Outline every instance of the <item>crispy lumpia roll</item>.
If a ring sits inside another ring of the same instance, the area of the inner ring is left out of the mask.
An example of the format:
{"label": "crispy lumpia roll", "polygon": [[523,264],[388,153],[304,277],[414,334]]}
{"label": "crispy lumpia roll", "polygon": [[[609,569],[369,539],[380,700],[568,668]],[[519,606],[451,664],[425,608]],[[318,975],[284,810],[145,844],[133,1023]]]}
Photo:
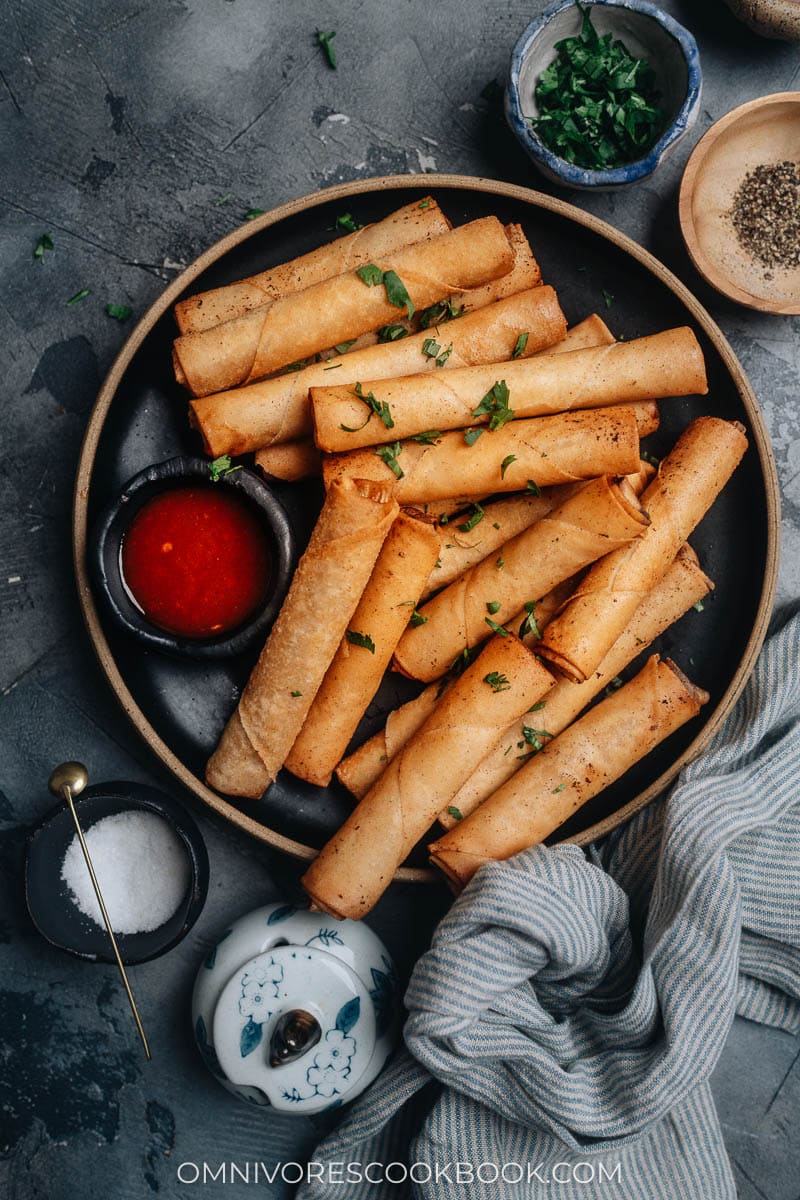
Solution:
{"label": "crispy lumpia roll", "polygon": [[356,479],[329,491],[308,545],[298,565],[283,606],[219,744],[207,766],[206,779],[210,785],[228,794],[257,798],[275,778],[299,732],[365,586],[382,545],[399,509],[389,489]]}
{"label": "crispy lumpia roll", "polygon": [[348,745],[360,720],[377,691],[395,648],[413,613],[422,587],[439,553],[440,538],[435,526],[402,512],[395,521],[383,545],[363,594],[351,619],[350,624],[316,695],[300,732],[286,760],[287,769],[309,782],[324,786],[329,782]]}
{"label": "crispy lumpia roll", "polygon": [[311,252],[238,282],[192,296],[176,304],[174,311],[181,334],[206,329],[235,318],[288,294],[297,292],[394,252],[402,247],[417,243],[448,231],[451,224],[431,196],[402,207],[382,220],[320,246]]}
{"label": "crispy lumpia roll", "polygon": [[[385,726],[340,763],[336,770],[337,777],[356,798],[361,799],[400,750],[425,721],[445,689],[452,681],[452,676],[444,679],[427,687],[416,697],[389,714]],[[523,644],[534,650],[540,631],[555,613],[574,586],[574,580],[568,580],[556,587],[536,605],[535,622],[527,622],[529,629],[521,631]]]}
{"label": "crispy lumpia roll", "polygon": [[545,694],[554,681],[535,656],[513,637],[497,638],[442,696],[430,716],[400,752],[313,863],[301,881],[316,906],[335,916],[361,918],[371,909],[391,880],[393,873],[496,738],[499,732]]}
{"label": "crispy lumpia roll", "polygon": [[613,344],[616,339],[608,327],[598,314],[594,313],[568,330],[564,340],[547,353],[565,352],[592,347]]}
{"label": "crispy lumpia roll", "polygon": [[[686,544],[681,549],[666,575],[642,601],[630,622],[589,679],[580,684],[564,679],[559,679],[536,716],[527,716],[510,726],[496,746],[483,759],[453,801],[453,806],[465,817],[518,771],[530,753],[563,731],[587,705],[607,686],[649,645],[713,589],[713,583],[703,572],[693,550]],[[456,823],[446,808],[439,815],[440,823],[449,829]],[[516,620],[509,623],[511,629],[517,629]]]}
{"label": "crispy lumpia roll", "polygon": [[[573,410],[594,409],[613,404],[708,392],[703,355],[695,334],[689,328],[681,327],[632,341],[582,349],[563,354],[537,355],[526,360],[456,369],[444,375],[416,375],[390,379],[361,382],[359,392],[334,380],[310,390],[317,445],[325,451],[338,452],[385,442],[387,429],[380,420],[365,420],[365,396],[370,396],[370,403],[384,406],[392,421],[392,438],[401,440],[429,430],[448,430],[510,419],[508,413],[520,419]],[[434,339],[433,351],[441,344]]]}
{"label": "crispy lumpia roll", "polygon": [[701,417],[690,424],[661,464],[657,476],[644,493],[643,504],[651,518],[651,525],[639,544],[613,553],[589,571],[563,610],[550,625],[540,647],[540,653],[571,679],[581,682],[595,670],[646,595],[665,574],[680,547],[711,506],[740,461],[748,444],[741,424],[729,422],[713,417]]}
{"label": "crispy lumpia roll", "polygon": [[265,447],[258,451],[255,457],[255,465],[261,469],[268,478],[290,482],[321,475],[321,454],[310,438],[293,442],[278,443]]}
{"label": "crispy lumpia roll", "polygon": [[419,613],[424,622],[405,631],[394,656],[394,667],[405,675],[427,682],[441,677],[458,655],[485,640],[496,627],[517,614],[526,603],[538,600],[560,582],[603,555],[642,536],[649,521],[628,481],[603,477],[588,484],[567,501],[504,545],[497,556],[486,558],[420,607]]}
{"label": "crispy lumpia roll", "polygon": [[638,470],[640,430],[634,406],[617,407],[510,422],[497,430],[452,431],[431,442],[404,441],[323,458],[323,478],[327,487],[336,478],[356,476],[386,482],[396,479],[396,494],[400,504],[418,504],[467,492],[484,496],[527,489],[535,492],[541,487],[595,477],[602,474],[625,475]]}
{"label": "crispy lumpia roll", "polygon": [[[492,501],[485,505],[474,503],[472,509],[448,524],[438,560],[422,594],[423,600],[433,592],[450,583],[465,571],[495,552],[504,544],[569,498],[585,485],[585,481],[542,489],[538,497],[531,492],[516,494],[504,499]],[[638,496],[655,473],[655,468],[642,460],[639,472],[626,476]]]}
{"label": "crispy lumpia roll", "polygon": [[422,350],[431,334],[426,330],[412,336],[348,353],[263,382],[194,400],[190,407],[190,417],[202,433],[207,452],[215,457],[224,454],[239,455],[276,442],[290,441],[312,434],[311,410],[308,395],[310,387],[329,383],[334,371],[338,383],[354,384],[361,378],[383,378],[425,370],[433,371],[509,359],[522,333],[529,334],[523,354],[532,354],[563,339],[567,325],[552,287],[536,287],[447,323],[446,349],[453,348],[441,367]]}
{"label": "crispy lumpia roll", "polygon": [[[198,397],[259,379],[280,368],[391,322],[394,317],[429,305],[441,298],[479,285],[509,272],[513,264],[513,252],[502,224],[494,217],[485,217],[421,243],[401,248],[368,265],[280,298],[241,317],[209,329],[180,336],[174,343],[175,378]],[[366,281],[357,271],[366,271],[370,265],[376,270]],[[389,284],[382,282],[381,272],[391,272]],[[392,279],[398,291],[390,296]]]}
{"label": "crispy lumpia roll", "polygon": [[623,775],[632,766],[698,712],[709,695],[691,683],[669,659],[661,663],[655,654],[632,681],[597,705],[529,761],[513,777],[462,822],[429,847],[431,858],[459,888],[464,885],[484,862],[506,858],[545,839],[586,802]]}

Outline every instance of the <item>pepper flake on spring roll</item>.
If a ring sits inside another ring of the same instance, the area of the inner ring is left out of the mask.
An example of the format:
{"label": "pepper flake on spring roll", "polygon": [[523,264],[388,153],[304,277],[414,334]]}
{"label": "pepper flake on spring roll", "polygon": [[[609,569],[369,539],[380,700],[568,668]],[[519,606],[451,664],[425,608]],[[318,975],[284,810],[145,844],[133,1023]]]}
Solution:
{"label": "pepper flake on spring roll", "polygon": [[288,770],[304,780],[323,786],[329,782],[335,767],[340,762],[361,718],[375,695],[401,635],[413,617],[421,590],[438,556],[441,541],[435,526],[402,511],[390,529],[347,631],[333,659],[285,764]]}
{"label": "pepper flake on spring roll", "polygon": [[633,680],[612,694],[546,746],[465,820],[429,847],[431,860],[459,887],[464,886],[484,862],[506,858],[543,841],[579,809],[700,711],[709,698],[707,693],[690,682],[670,659],[661,662],[654,654]]}
{"label": "pepper flake on spring roll", "polygon": [[652,519],[646,534],[637,545],[618,550],[589,571],[561,612],[550,625],[540,646],[540,653],[570,679],[581,682],[594,671],[635,612],[642,599],[665,574],[680,547],[707,512],[741,460],[748,444],[743,427],[737,422],[729,422],[713,417],[701,417],[692,422],[660,465],[657,476],[644,493],[642,503]]}
{"label": "pepper flake on spring roll", "polygon": [[486,751],[493,745],[503,728],[546,694],[554,681],[535,656],[515,638],[496,638],[444,693],[432,713],[384,772],[304,875],[302,883],[316,907],[338,917],[362,918],[373,907],[391,881],[394,872]]}
{"label": "pepper flake on spring roll", "polygon": [[[600,408],[609,405],[708,392],[703,353],[691,328],[683,327],[626,342],[577,350],[564,354],[537,355],[525,360],[456,369],[444,375],[418,375],[362,382],[359,388],[390,416],[392,437],[400,441],[430,429],[449,430],[519,418],[539,417],[561,412]],[[383,423],[364,419],[364,403],[352,388],[330,379],[327,386],[311,388],[316,443],[323,451],[340,452],[386,441]]]}
{"label": "pepper flake on spring roll", "polygon": [[587,484],[569,499],[503,546],[496,559],[493,555],[474,566],[418,609],[423,623],[408,629],[401,639],[394,657],[394,668],[411,677],[428,682],[440,677],[460,653],[478,644],[522,609],[526,602],[537,600],[566,578],[602,556],[642,535],[649,521],[629,483],[602,477]]}
{"label": "pepper flake on spring roll", "polygon": [[337,276],[406,246],[420,242],[448,231],[452,227],[435,200],[429,196],[404,206],[377,222],[366,225],[346,235],[328,242],[305,254],[255,275],[225,286],[194,295],[176,304],[174,311],[181,334],[206,329],[241,316],[282,296],[300,291],[321,281]]}
{"label": "pepper flake on spring roll", "polygon": [[521,358],[553,345],[565,337],[566,322],[553,289],[545,285],[516,294],[447,323],[444,347],[450,353],[431,357],[423,349],[431,334],[426,330],[406,338],[356,350],[262,382],[193,400],[190,406],[190,419],[201,431],[207,452],[214,457],[224,454],[240,455],[277,442],[292,441],[312,434],[311,406],[308,397],[310,387],[325,385],[335,376],[337,383],[353,385],[361,379],[374,379],[510,359],[521,337],[526,339]]}
{"label": "pepper flake on spring roll", "polygon": [[257,380],[288,365],[384,325],[406,310],[410,314],[446,296],[474,287],[509,272],[513,264],[513,252],[502,224],[494,217],[484,217],[420,244],[404,247],[378,261],[278,299],[243,316],[213,328],[180,336],[172,345],[176,379],[198,397]]}
{"label": "pepper flake on spring roll", "polygon": [[300,730],[366,584],[383,543],[399,509],[390,489],[355,479],[329,491],[306,550],[299,563],[280,612],[237,706],[207,767],[206,782],[223,793],[258,798],[277,775]]}

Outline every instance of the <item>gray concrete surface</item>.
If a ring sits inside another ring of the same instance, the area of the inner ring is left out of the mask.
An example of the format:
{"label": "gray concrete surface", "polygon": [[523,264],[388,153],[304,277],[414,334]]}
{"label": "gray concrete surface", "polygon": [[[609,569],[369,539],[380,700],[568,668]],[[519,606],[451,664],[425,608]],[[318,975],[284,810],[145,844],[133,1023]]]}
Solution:
{"label": "gray concrete surface", "polygon": [[[504,72],[512,45],[542,0],[442,0],[432,5],[410,0],[5,0],[0,6],[0,563],[0,962],[3,1103],[0,1112],[0,1193],[12,1200],[77,1200],[100,1195],[123,1200],[194,1195],[176,1179],[182,1161],[302,1159],[324,1128],[323,1119],[291,1119],[251,1110],[228,1098],[205,1072],[189,1041],[187,1008],[192,975],[203,950],[231,917],[294,886],[295,867],[203,816],[213,873],[209,904],[191,936],[171,956],[134,970],[134,981],[156,1057],[146,1066],[138,1053],[120,985],[112,968],[81,965],[41,944],[25,916],[20,881],[21,852],[27,828],[48,805],[45,780],[54,761],[79,754],[97,779],[119,777],[172,786],[128,727],[92,660],[72,591],[69,546],[70,488],[82,431],[100,381],[129,330],[104,316],[105,302],[128,303],[139,315],[181,266],[241,220],[250,206],[266,207],[336,181],[392,172],[448,171],[497,177],[544,188],[481,89]],[[669,0],[664,6],[692,27],[700,44],[706,83],[699,126],[655,177],[635,191],[572,198],[647,245],[697,291],[732,341],[763,405],[781,473],[784,508],[780,604],[800,594],[800,423],[798,322],[739,310],[710,291],[694,273],[680,244],[675,204],[681,170],[693,143],[711,123],[739,101],[799,86],[800,49],[759,40],[736,24],[719,0]],[[795,1200],[800,1194],[800,1046],[796,1039],[737,1020],[712,1082],[743,1200]],[[431,893],[396,889],[382,902],[374,921],[407,971],[437,915]],[[317,27],[337,30],[338,71],[329,70],[311,36]],[[31,257],[38,237],[47,230],[56,245],[43,267]],[[203,1190],[233,1199],[248,1189],[219,1184]],[[64,301],[86,286],[92,295],[71,307]],[[289,1189],[263,1186],[262,1193],[282,1197]]]}

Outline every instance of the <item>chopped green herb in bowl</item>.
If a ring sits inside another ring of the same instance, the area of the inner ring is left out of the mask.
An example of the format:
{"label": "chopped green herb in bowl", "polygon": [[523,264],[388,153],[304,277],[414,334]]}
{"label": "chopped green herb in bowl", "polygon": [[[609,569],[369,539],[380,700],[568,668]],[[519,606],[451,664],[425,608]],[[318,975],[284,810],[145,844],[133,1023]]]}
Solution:
{"label": "chopped green herb in bowl", "polygon": [[699,111],[701,79],[697,46],[691,34],[649,0],[555,0],[524,32],[513,52],[506,98],[506,113],[511,128],[540,170],[557,183],[580,188],[624,186],[648,177],[694,122]]}

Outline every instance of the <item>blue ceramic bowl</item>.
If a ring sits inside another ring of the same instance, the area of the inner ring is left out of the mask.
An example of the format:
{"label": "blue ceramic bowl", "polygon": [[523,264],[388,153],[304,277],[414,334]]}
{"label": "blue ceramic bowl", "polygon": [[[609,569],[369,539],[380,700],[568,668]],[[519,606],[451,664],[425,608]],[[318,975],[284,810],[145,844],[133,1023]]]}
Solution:
{"label": "blue ceramic bowl", "polygon": [[600,35],[611,32],[637,57],[647,59],[655,73],[662,104],[670,121],[659,139],[643,158],[613,169],[592,170],[569,163],[546,147],[530,125],[530,118],[539,115],[534,93],[539,74],[556,58],[555,43],[580,32],[582,16],[573,0],[555,0],[528,26],[513,50],[505,98],[506,117],[512,130],[539,170],[554,183],[577,189],[610,189],[631,185],[649,177],[695,123],[701,99],[702,78],[697,45],[692,35],[679,23],[648,0],[586,0],[594,26]]}

